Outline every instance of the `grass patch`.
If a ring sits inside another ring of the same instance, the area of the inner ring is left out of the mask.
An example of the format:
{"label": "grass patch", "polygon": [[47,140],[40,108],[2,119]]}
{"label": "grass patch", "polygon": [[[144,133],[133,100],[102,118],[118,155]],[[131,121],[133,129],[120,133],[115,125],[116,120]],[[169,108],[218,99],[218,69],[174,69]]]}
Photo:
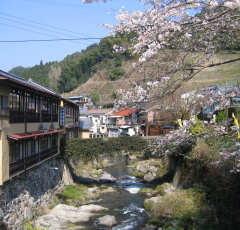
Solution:
{"label": "grass patch", "polygon": [[148,194],[146,193],[150,193],[154,190],[151,188],[142,188],[144,189],[140,189],[138,192],[138,194],[143,195]]}
{"label": "grass patch", "polygon": [[63,199],[67,204],[72,205],[77,205],[81,203],[83,203],[89,200],[89,199],[88,195],[86,191],[88,187],[84,185],[78,184],[74,185],[67,185],[64,189],[62,193],[58,196]]}
{"label": "grass patch", "polygon": [[201,210],[204,204],[205,194],[206,193],[198,192],[194,191],[194,189],[189,189],[185,190],[177,190],[172,194],[167,194],[163,196],[160,203],[152,204],[149,213],[152,218],[157,219],[162,216],[177,215],[181,215],[179,216],[185,215],[190,213],[193,215]]}

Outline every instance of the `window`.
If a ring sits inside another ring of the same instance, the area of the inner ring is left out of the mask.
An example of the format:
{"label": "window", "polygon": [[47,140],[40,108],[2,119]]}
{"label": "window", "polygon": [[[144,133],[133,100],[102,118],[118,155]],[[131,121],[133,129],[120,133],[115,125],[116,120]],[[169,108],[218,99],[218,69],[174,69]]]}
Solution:
{"label": "window", "polygon": [[9,98],[9,105],[12,110],[17,111],[21,111],[25,110],[23,108],[24,103],[23,102],[23,98],[24,94],[23,90],[21,90],[16,88],[12,88],[10,89]]}
{"label": "window", "polygon": [[40,151],[43,151],[49,149],[51,147],[50,144],[50,136],[44,136],[46,137],[41,137],[40,140]]}
{"label": "window", "polygon": [[56,100],[53,100],[52,103],[52,114],[58,114],[58,105]]}
{"label": "window", "polygon": [[29,140],[26,140],[25,143],[25,156],[27,157],[32,155],[35,154],[35,149],[36,151],[35,146],[35,140],[33,139]]}
{"label": "window", "polygon": [[9,141],[9,163],[16,161],[23,158],[23,148],[22,141],[10,140]]}
{"label": "window", "polygon": [[26,93],[26,110],[33,111],[31,112],[36,112],[37,114],[38,110],[39,99],[38,95],[33,94],[29,93]]}
{"label": "window", "polygon": [[0,96],[0,116],[3,115],[5,115],[6,117],[7,113],[7,97],[5,96]]}
{"label": "window", "polygon": [[73,117],[73,107],[67,105],[66,108],[66,116],[69,117]]}
{"label": "window", "polygon": [[54,147],[58,145],[58,136],[59,135],[55,134],[53,135],[52,136],[52,147]]}
{"label": "window", "polygon": [[46,113],[50,114],[50,98],[45,97],[41,97],[41,104],[42,102],[41,107],[41,111],[42,111]]}

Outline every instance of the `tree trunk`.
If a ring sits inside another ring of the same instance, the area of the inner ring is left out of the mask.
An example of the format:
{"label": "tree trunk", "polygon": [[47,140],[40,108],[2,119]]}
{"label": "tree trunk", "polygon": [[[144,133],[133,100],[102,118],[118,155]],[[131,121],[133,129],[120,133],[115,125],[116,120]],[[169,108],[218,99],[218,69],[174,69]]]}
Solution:
{"label": "tree trunk", "polygon": [[173,179],[173,186],[176,188],[178,188],[180,180],[182,169],[182,168],[180,164],[176,164],[176,166]]}

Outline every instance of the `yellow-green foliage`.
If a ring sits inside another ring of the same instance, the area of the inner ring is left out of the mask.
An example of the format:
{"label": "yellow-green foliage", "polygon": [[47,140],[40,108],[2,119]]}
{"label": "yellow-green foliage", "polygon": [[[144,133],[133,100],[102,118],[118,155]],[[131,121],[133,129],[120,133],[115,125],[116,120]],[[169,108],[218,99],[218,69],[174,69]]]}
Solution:
{"label": "yellow-green foliage", "polygon": [[39,230],[39,228],[37,227],[33,227],[33,222],[31,221],[29,221],[25,223],[23,227],[23,230]]}
{"label": "yellow-green foliage", "polygon": [[192,134],[196,135],[199,134],[204,133],[206,129],[203,121],[199,120],[196,116],[195,119],[196,124],[192,125],[190,130]]}

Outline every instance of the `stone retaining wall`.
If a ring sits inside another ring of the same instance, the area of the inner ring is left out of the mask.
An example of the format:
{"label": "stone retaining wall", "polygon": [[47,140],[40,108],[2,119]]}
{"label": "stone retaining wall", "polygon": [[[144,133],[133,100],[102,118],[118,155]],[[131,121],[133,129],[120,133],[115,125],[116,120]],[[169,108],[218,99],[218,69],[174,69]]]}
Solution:
{"label": "stone retaining wall", "polygon": [[53,194],[55,194],[65,185],[72,184],[73,182],[68,166],[64,163],[63,159],[58,157],[42,163],[38,166],[23,174],[2,186],[1,197],[0,220],[2,220],[8,225],[8,229],[21,230],[23,224],[26,219],[31,220],[36,216],[40,208],[47,207],[49,203],[53,203]]}

